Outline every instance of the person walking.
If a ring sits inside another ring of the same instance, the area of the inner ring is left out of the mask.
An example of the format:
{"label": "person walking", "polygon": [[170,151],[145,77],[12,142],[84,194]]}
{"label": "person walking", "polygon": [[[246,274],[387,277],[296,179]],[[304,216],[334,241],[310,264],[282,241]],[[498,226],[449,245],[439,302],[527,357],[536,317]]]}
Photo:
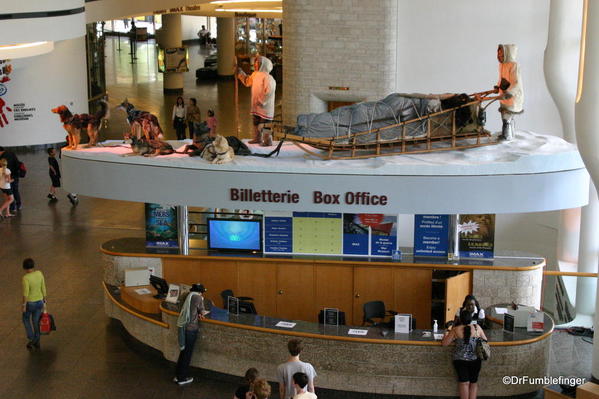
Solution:
{"label": "person walking", "polygon": [[19,190],[19,182],[20,178],[19,174],[20,168],[21,163],[15,153],[11,151],[6,150],[0,145],[0,159],[6,159],[8,169],[10,169],[12,181],[10,186],[14,200],[10,205],[10,211],[12,212],[17,211],[22,209],[21,197]]}
{"label": "person walking", "polygon": [[202,284],[193,284],[189,294],[186,298],[181,309],[177,322],[180,351],[176,366],[176,374],[173,381],[180,385],[185,385],[193,382],[193,378],[189,374],[189,368],[199,330],[199,321],[204,319],[206,312],[204,305],[203,294],[206,290]]}
{"label": "person walking", "polygon": [[455,341],[455,348],[453,356],[453,364],[458,376],[458,383],[460,399],[476,399],[477,395],[478,387],[477,383],[482,361],[477,357],[476,350],[477,339],[481,339],[488,340],[482,328],[477,324],[472,324],[472,312],[465,308],[460,314],[460,325],[449,329],[445,333],[442,342],[442,346],[447,346]]}
{"label": "person walking", "polygon": [[288,350],[290,354],[290,358],[286,362],[279,365],[276,373],[279,384],[280,399],[291,399],[295,395],[295,391],[293,377],[295,373],[301,372],[307,375],[308,379],[307,388],[308,392],[314,393],[314,380],[317,375],[315,369],[311,364],[300,360],[300,354],[303,349],[302,341],[298,339],[292,339],[288,341]]}
{"label": "person walking", "polygon": [[8,163],[6,159],[0,159],[0,189],[2,192],[4,199],[0,207],[0,217],[11,217],[15,215],[9,212],[9,208],[11,204],[14,200],[13,194],[11,188],[12,177],[11,176],[11,170],[7,166]]}
{"label": "person walking", "polygon": [[28,341],[26,347],[29,349],[34,348],[40,348],[40,334],[39,323],[44,306],[47,301],[47,296],[44,276],[41,271],[35,269],[35,263],[32,258],[28,258],[23,261],[22,267],[26,271],[22,279],[23,294],[22,311],[22,317]]}
{"label": "person walking", "polygon": [[189,98],[189,105],[186,111],[186,118],[189,130],[190,139],[194,140],[194,136],[198,127],[202,121],[201,113],[199,107],[197,106],[197,102],[195,98]]}
{"label": "person walking", "polygon": [[[51,181],[51,184],[49,188],[49,194],[46,196],[52,201],[57,201],[56,192],[57,188],[61,187],[61,177],[60,168],[58,162],[55,157],[56,154],[54,148],[48,148],[47,151],[48,155],[49,173]],[[76,193],[68,193],[67,197],[73,206],[77,205],[79,201]]]}
{"label": "person walking", "polygon": [[185,133],[186,127],[185,123],[186,117],[186,107],[183,98],[179,96],[176,101],[176,103],[173,108],[172,116],[173,126],[176,132],[177,140],[185,140]]}

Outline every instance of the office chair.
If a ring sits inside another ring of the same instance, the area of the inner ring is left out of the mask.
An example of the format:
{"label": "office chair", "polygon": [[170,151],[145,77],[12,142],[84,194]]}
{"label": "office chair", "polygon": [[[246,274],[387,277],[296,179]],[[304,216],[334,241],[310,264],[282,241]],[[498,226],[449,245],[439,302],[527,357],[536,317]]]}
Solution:
{"label": "office chair", "polygon": [[228,297],[235,297],[239,300],[239,313],[257,314],[255,306],[252,301],[253,301],[253,297],[248,297],[242,296],[236,297],[231,289],[226,289],[221,292],[221,297],[223,301],[223,308],[227,310],[227,303]]}
{"label": "office chair", "polygon": [[[385,305],[383,301],[372,301],[363,304],[363,321],[362,325],[364,326],[368,323],[373,326],[377,327],[394,328],[394,324],[392,319],[385,321],[388,316],[395,316],[398,312],[391,310],[386,310]],[[380,321],[374,321],[373,318],[378,318]]]}

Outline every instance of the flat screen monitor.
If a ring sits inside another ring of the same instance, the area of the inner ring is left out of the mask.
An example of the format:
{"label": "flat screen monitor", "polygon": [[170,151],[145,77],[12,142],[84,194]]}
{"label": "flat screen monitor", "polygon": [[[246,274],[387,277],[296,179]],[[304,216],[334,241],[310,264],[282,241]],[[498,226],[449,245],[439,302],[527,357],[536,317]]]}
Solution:
{"label": "flat screen monitor", "polygon": [[257,252],[262,252],[262,234],[261,221],[257,220],[227,219],[208,219],[208,248],[214,250],[234,251]]}

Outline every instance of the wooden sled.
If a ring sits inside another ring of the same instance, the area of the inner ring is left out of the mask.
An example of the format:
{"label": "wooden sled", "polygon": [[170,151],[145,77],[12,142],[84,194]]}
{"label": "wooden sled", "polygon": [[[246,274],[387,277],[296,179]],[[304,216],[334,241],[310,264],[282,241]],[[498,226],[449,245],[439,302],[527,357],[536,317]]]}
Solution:
{"label": "wooden sled", "polygon": [[[433,152],[472,148],[496,144],[498,142],[477,118],[481,109],[481,104],[485,99],[472,101],[457,107],[451,108],[380,128],[327,138],[310,138],[287,133],[277,133],[277,138],[293,142],[298,147],[313,157],[325,160],[360,159],[385,156]],[[473,121],[459,129],[456,125],[456,112],[463,107],[470,107]],[[417,136],[408,136],[405,131],[416,123],[426,123],[425,133]],[[383,139],[380,134],[389,129],[401,129],[401,134],[392,139]],[[375,136],[367,139],[366,135]]]}

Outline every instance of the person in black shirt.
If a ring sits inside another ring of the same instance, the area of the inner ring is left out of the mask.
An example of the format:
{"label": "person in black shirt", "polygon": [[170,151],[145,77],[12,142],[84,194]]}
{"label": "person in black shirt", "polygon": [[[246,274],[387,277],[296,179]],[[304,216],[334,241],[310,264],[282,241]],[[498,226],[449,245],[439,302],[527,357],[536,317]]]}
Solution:
{"label": "person in black shirt", "polygon": [[[48,198],[52,201],[57,201],[56,192],[56,188],[61,187],[61,181],[60,183],[61,175],[60,170],[58,162],[55,157],[55,152],[54,148],[48,148],[47,153],[48,151],[49,176],[50,174],[51,184],[49,190]],[[72,204],[73,205],[77,205],[78,201],[77,195],[73,193],[68,193],[67,197]]]}
{"label": "person in black shirt", "polygon": [[13,212],[22,208],[21,199],[19,191],[19,176],[20,162],[16,155],[13,152],[6,150],[0,145],[0,159],[6,159],[8,168],[11,172],[12,181],[10,185],[11,185],[11,190],[13,194],[14,200],[10,205],[10,211]]}

